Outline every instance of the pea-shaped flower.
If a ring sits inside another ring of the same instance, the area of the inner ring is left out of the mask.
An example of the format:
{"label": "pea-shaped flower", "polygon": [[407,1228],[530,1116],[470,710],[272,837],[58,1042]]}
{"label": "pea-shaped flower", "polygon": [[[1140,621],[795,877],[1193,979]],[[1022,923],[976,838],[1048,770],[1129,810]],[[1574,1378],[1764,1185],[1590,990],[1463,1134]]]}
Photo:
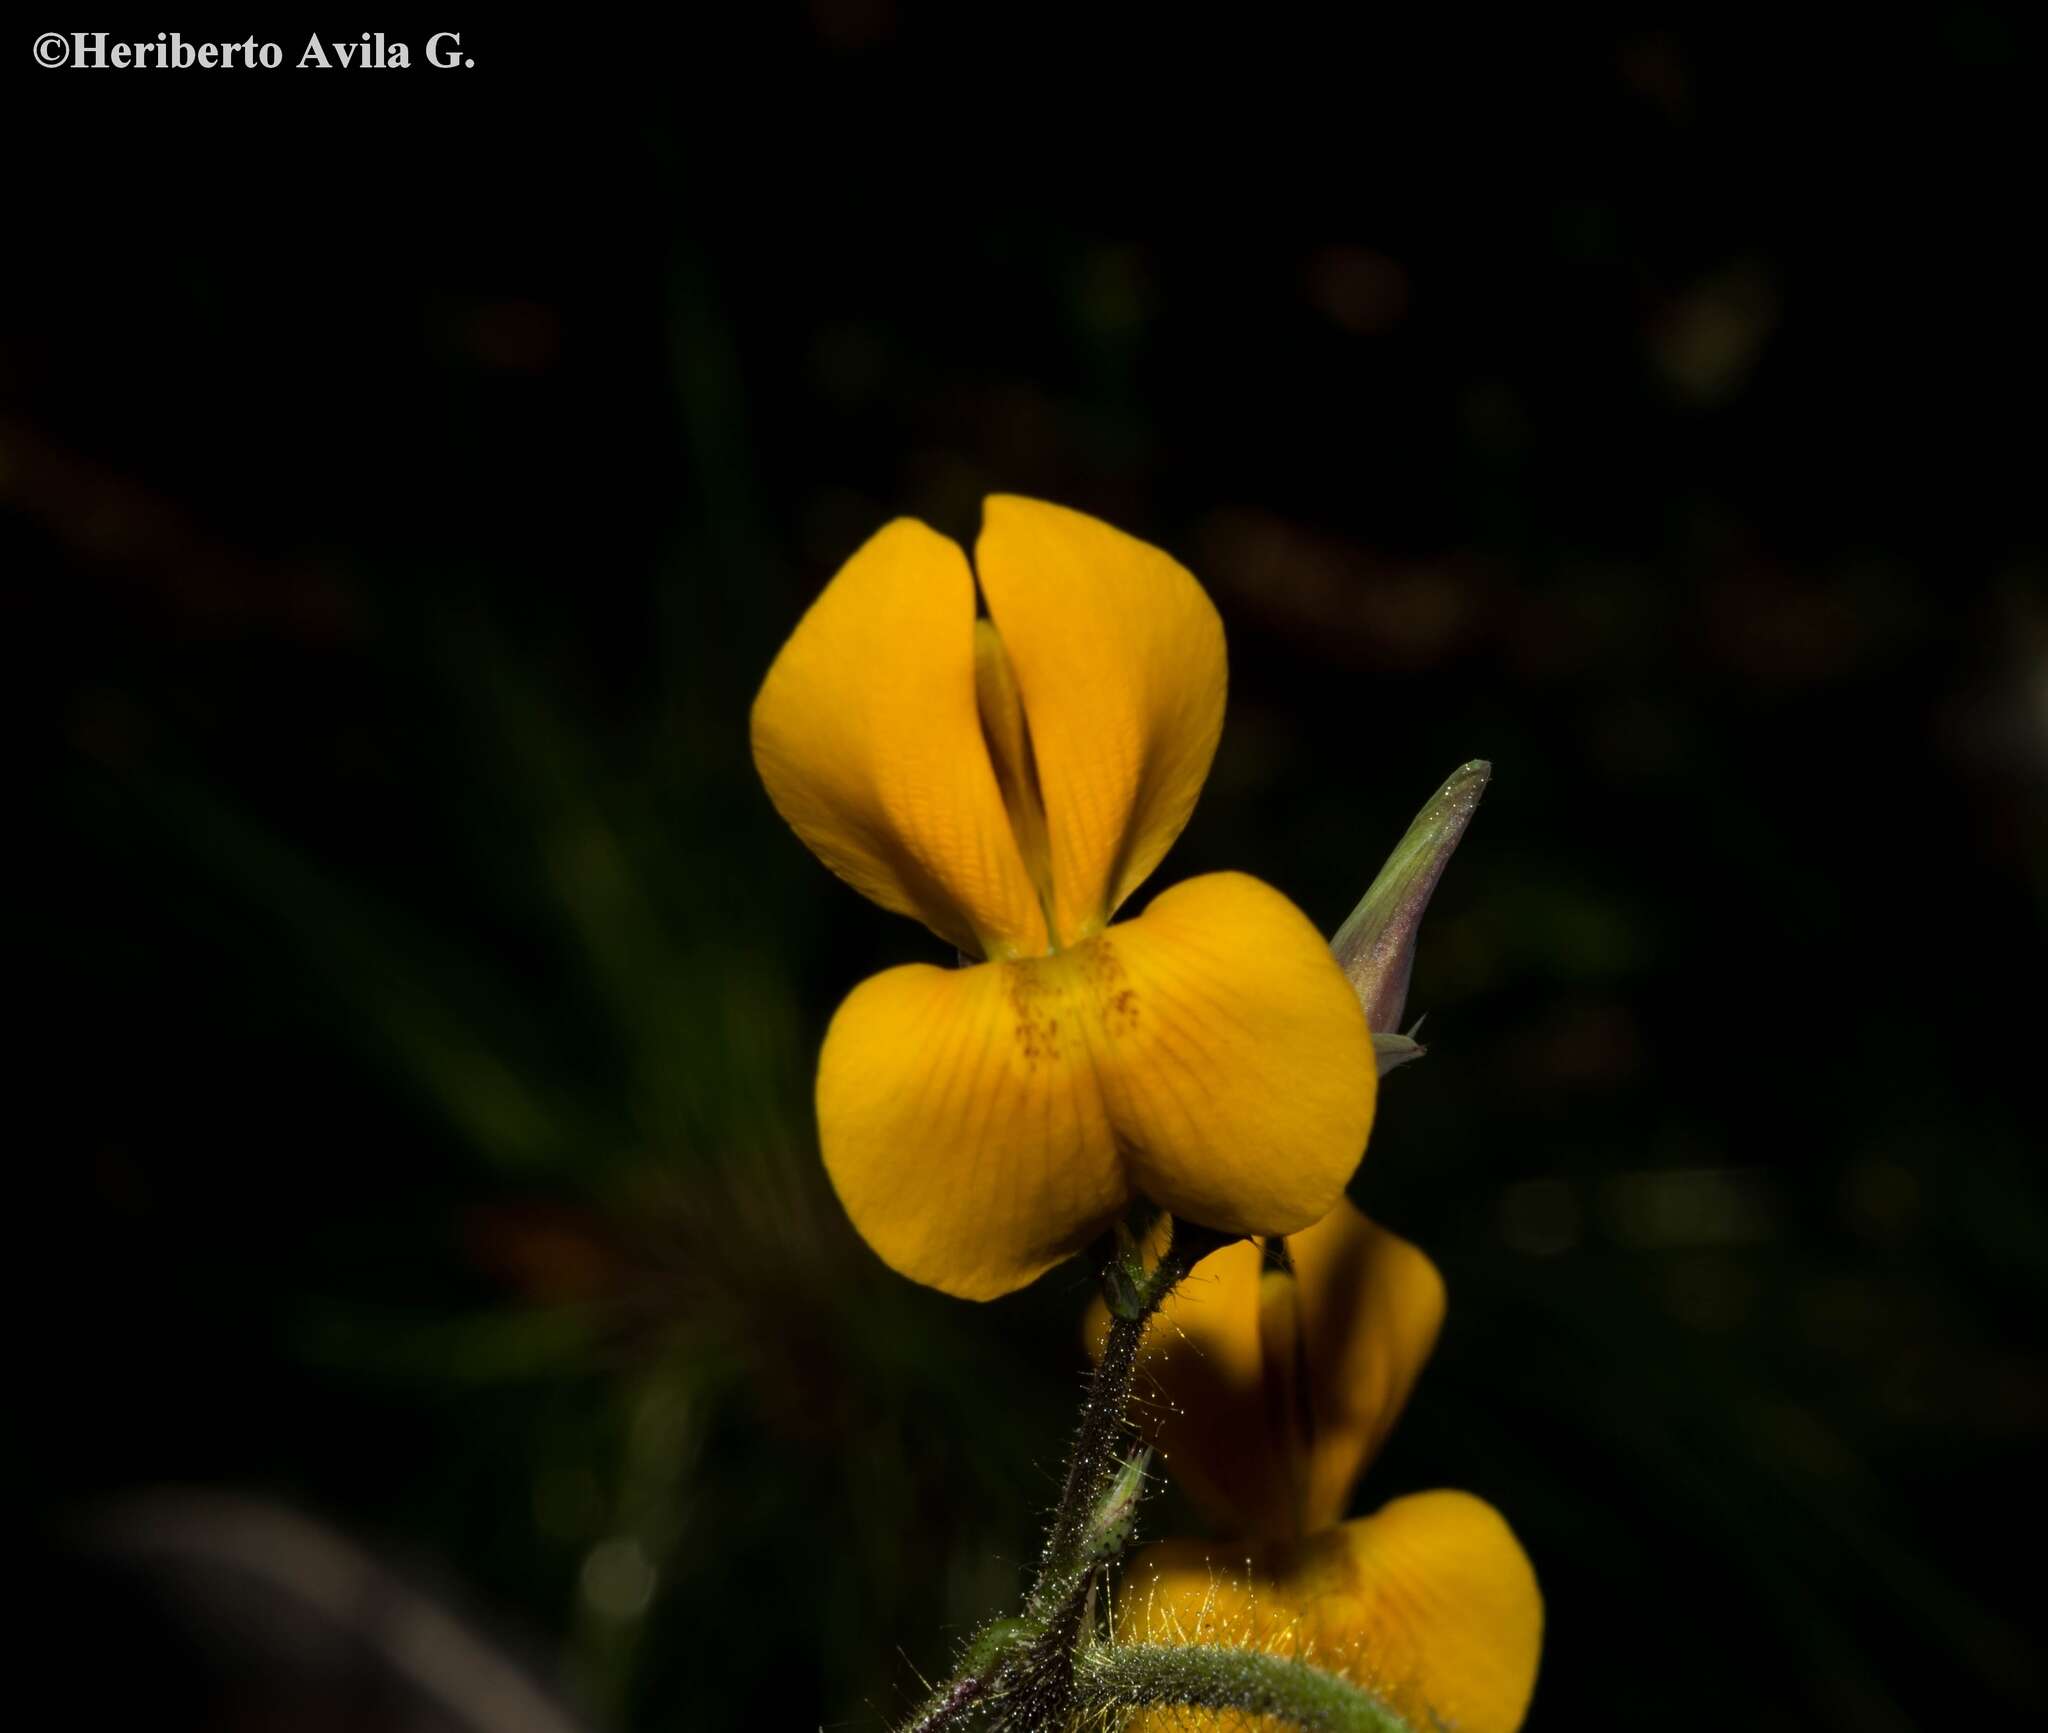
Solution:
{"label": "pea-shaped flower", "polygon": [[1169,556],[1089,517],[1041,502],[991,497],[970,565],[963,548],[912,519],[886,525],[834,577],[775,660],[753,708],[754,759],[777,809],[830,869],[878,904],[921,920],[972,966],[903,965],[863,982],[835,1013],[819,1061],[817,1104],[824,1163],[857,1230],[901,1274],[966,1298],[991,1298],[1017,1289],[1089,1241],[1142,1195],[1193,1222],[1234,1234],[1285,1234],[1310,1225],[1335,1205],[1370,1132],[1377,1080],[1372,1043],[1358,999],[1310,921],[1276,890],[1238,873],[1203,875],[1162,893],[1135,919],[1111,921],[1186,825],[1220,737],[1227,674],[1221,621],[1197,581]]}

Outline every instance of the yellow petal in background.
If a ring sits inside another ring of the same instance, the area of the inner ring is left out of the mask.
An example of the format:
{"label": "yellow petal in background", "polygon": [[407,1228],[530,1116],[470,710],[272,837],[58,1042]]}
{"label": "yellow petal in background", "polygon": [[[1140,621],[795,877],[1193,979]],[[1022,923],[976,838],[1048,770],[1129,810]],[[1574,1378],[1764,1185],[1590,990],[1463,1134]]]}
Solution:
{"label": "yellow petal in background", "polygon": [[898,520],[879,531],[842,568],[801,621],[771,668],[752,710],[752,744],[757,767],[779,812],[826,865],[872,901],[918,919],[963,951],[980,956],[1043,952],[1048,945],[1044,917],[1004,809],[982,732],[976,701],[974,580],[961,547],[913,520]]}
{"label": "yellow petal in background", "polygon": [[1300,1290],[1298,1306],[1313,1432],[1303,1484],[1302,1527],[1304,1532],[1334,1524],[1346,1513],[1358,1477],[1383,1445],[1435,1345],[1445,1312],[1445,1285],[1431,1260],[1414,1245],[1376,1225],[1346,1201],[1327,1218],[1289,1241]]}
{"label": "yellow petal in background", "polygon": [[1012,495],[988,498],[974,557],[983,595],[1016,672],[1030,731],[1049,826],[1058,941],[1070,944],[1098,929],[1163,856],[1190,816],[1221,734],[1227,663],[1221,622],[1193,575],[1164,553],[1082,513]]}
{"label": "yellow petal in background", "polygon": [[[1160,1450],[1162,1466],[1221,1532],[1235,1536],[1292,1536],[1296,1505],[1273,1436],[1264,1379],[1258,1291],[1262,1248],[1243,1240],[1203,1258],[1150,1321],[1141,1345],[1133,1420]],[[1089,1353],[1099,1359],[1110,1317],[1100,1299],[1091,1303],[1084,1329]]]}
{"label": "yellow petal in background", "polygon": [[[1489,1505],[1464,1493],[1443,1491],[1396,1499],[1376,1514],[1290,1542],[1259,1543],[1235,1550],[1211,1543],[1173,1540],[1144,1550],[1125,1574],[1115,1610],[1118,1640],[1229,1644],[1285,1654],[1341,1675],[1377,1696],[1419,1732],[1516,1733],[1528,1709],[1540,1656],[1544,1608],[1533,1570],[1507,1524]],[[1133,1733],[1266,1730],[1275,1724],[1237,1714],[1175,1709],[1143,1713],[1129,1724]]]}
{"label": "yellow petal in background", "polygon": [[[1346,1200],[1316,1225],[1287,1239],[1293,1274],[1262,1268],[1261,1249],[1249,1242],[1227,1247],[1202,1261],[1151,1322],[1141,1349],[1142,1427],[1161,1450],[1164,1466],[1222,1533],[1268,1539],[1290,1539],[1341,1520],[1359,1477],[1388,1435],[1436,1341],[1444,1311],[1444,1283],[1425,1253],[1371,1221]],[[1097,1306],[1088,1329],[1091,1352],[1098,1352],[1107,1314]]]}
{"label": "yellow petal in background", "polygon": [[1187,1220],[1227,1232],[1270,1235],[1306,1228],[1334,1207],[1364,1150],[1376,1100],[1377,1074],[1369,1031],[1357,999],[1312,923],[1276,890],[1244,875],[1224,873],[1192,879],[1159,895],[1141,917],[1115,926],[1103,940],[1114,961],[1104,981],[1103,1088],[1138,1191]]}

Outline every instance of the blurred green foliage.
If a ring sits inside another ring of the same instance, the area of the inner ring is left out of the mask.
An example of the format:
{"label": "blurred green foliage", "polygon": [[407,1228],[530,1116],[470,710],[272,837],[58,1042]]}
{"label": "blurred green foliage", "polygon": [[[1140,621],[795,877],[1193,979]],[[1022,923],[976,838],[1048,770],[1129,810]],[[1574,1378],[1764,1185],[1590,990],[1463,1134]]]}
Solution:
{"label": "blurred green foliage", "polygon": [[[1533,1727],[2002,1725],[2048,1706],[2015,1577],[2037,1538],[2048,1391],[2036,1053],[2048,810],[2048,617],[2034,471],[2042,305],[2011,200],[2033,36],[1989,12],[1852,54],[1691,26],[1524,44],[1550,101],[1601,147],[1567,174],[1514,159],[1515,109],[1478,165],[1397,158],[1275,201],[1161,199],[1115,221],[902,183],[890,115],[972,45],[930,14],[828,6],[775,47],[814,151],[742,196],[691,113],[594,100],[587,129],[387,97],[380,131],[298,137],[288,174],[221,113],[179,119],[176,166],[137,166],[119,129],[72,138],[65,187],[130,186],[129,222],[47,231],[0,352],[0,560],[13,578],[10,687],[25,700],[28,1001],[54,1062],[32,1068],[24,1174],[32,1390],[7,1488],[21,1515],[65,1515],[137,1486],[189,1482],[272,1492],[446,1587],[608,1727],[882,1726],[1016,1585],[1035,1548],[1080,1374],[1078,1266],[982,1309],[910,1289],[849,1233],[816,1166],[808,1070],[836,996],[926,943],[834,883],[776,823],[747,763],[745,706],[782,633],[862,535],[897,512],[964,534],[994,488],[1056,497],[1174,549],[1210,583],[1232,636],[1233,704],[1215,777],[1166,877],[1229,865],[1268,877],[1332,927],[1443,774],[1484,754],[1497,778],[1427,927],[1411,997],[1433,1051],[1392,1079],[1356,1198],[1439,1258],[1453,1299],[1447,1339],[1366,1495],[1463,1485],[1505,1510],[1538,1562],[1552,1626]],[[147,221],[150,175],[257,177],[266,222]],[[333,193],[460,161],[463,196],[307,221],[297,176]],[[1155,1535],[1192,1520],[1168,1493],[1143,1518]]]}

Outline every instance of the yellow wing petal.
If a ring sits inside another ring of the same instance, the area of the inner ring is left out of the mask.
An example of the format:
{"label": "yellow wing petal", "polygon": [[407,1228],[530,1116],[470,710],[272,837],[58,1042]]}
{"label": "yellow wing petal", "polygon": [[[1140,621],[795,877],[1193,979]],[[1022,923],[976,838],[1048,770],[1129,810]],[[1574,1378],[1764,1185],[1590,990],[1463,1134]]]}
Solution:
{"label": "yellow wing petal", "polygon": [[822,1151],[828,1173],[857,1231],[899,1273],[964,1298],[991,1299],[1019,1288],[1097,1235],[1131,1199],[1098,1089],[1085,1021],[1087,999],[1065,957],[948,970],[912,964],[872,977],[852,993],[833,1018],[820,1059],[817,1099]]}
{"label": "yellow wing petal", "polygon": [[1158,862],[1186,824],[1207,773],[1221,732],[1226,682],[1225,642],[1217,612],[1193,576],[1166,554],[1091,517],[1012,495],[988,498],[974,559],[983,594],[1014,668],[1029,725],[1050,835],[1057,930],[1061,943],[1073,943],[1100,927]]}
{"label": "yellow wing petal", "polygon": [[[1493,1508],[1465,1493],[1443,1491],[1395,1500],[1376,1514],[1296,1541],[1228,1551],[1206,1542],[1172,1541],[1144,1550],[1127,1573],[1117,1602],[1119,1640],[1229,1644],[1288,1654],[1348,1678],[1377,1696],[1416,1729],[1455,1728],[1460,1733],[1516,1733],[1526,1715],[1540,1656],[1544,1608],[1531,1565],[1508,1526]],[[1239,1716],[1160,1711],[1133,1720],[1133,1730],[1264,1729],[1272,1724]]]}
{"label": "yellow wing petal", "polygon": [[916,918],[965,952],[982,955],[1043,952],[1047,943],[1044,918],[1007,819],[981,729],[975,691],[975,588],[961,547],[907,518],[885,526],[846,563],[806,614],[772,666],[753,707],[752,740],[756,765],[778,810],[823,862],[873,902]]}
{"label": "yellow wing petal", "polygon": [[1445,1310],[1444,1284],[1432,1261],[1415,1246],[1374,1223],[1345,1200],[1327,1218],[1288,1240],[1298,1280],[1312,1436],[1303,1488],[1302,1527],[1310,1531],[1334,1524],[1346,1514],[1357,1479],[1385,1441],[1435,1345]]}
{"label": "yellow wing petal", "polygon": [[[1429,1259],[1414,1246],[1373,1223],[1346,1200],[1320,1222],[1287,1240],[1295,1274],[1263,1271],[1260,1247],[1243,1241],[1205,1258],[1153,1319],[1141,1348],[1142,1427],[1161,1449],[1164,1466],[1219,1529],[1232,1535],[1282,1540],[1337,1523],[1347,1509],[1356,1481],[1391,1431],[1436,1340],[1444,1309],[1443,1283]],[[1087,1331],[1091,1351],[1098,1354],[1108,1313],[1097,1302]]]}
{"label": "yellow wing petal", "polygon": [[1278,892],[1250,877],[1229,873],[1201,876],[1160,894],[1141,917],[1117,926],[1087,948],[1101,953],[1102,1087],[1136,1190],[1186,1219],[1229,1233],[1292,1233],[1318,1220],[1335,1205],[1363,1152],[1375,1109],[1377,1078],[1371,1040],[1358,1000],[1313,925]]}

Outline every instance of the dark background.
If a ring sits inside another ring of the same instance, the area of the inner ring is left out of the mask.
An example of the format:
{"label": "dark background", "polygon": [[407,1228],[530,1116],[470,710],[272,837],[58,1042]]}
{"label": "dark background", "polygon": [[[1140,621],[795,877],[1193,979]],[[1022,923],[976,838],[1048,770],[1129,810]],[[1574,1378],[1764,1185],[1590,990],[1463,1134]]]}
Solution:
{"label": "dark background", "polygon": [[839,887],[776,822],[746,756],[746,705],[782,637],[840,559],[899,512],[969,536],[985,492],[1015,489],[1090,510],[1177,553],[1210,585],[1231,634],[1233,701],[1213,781],[1156,884],[1225,865],[1265,876],[1333,928],[1440,777],[1483,754],[1497,780],[1430,918],[1413,992],[1433,1053],[1391,1080],[1355,1198],[1439,1259],[1452,1292],[1446,1340],[1362,1500],[1459,1485],[1496,1502],[1535,1557],[1551,1625],[1532,1728],[2008,1726],[2048,1707],[2023,1581],[2039,1559],[2048,1283],[2038,1087],[2048,751],[2037,27],[1987,8],[1791,30],[1770,16],[1420,34],[1365,17],[1290,38],[1040,17],[964,22],[885,3],[820,5],[738,32],[466,29],[467,73],[45,74],[16,29],[4,49],[18,179],[0,344],[0,526],[18,924],[11,1505],[45,1556],[36,1600],[63,1642],[22,1652],[84,1707],[132,1689],[170,1726],[538,1725],[411,1701],[389,1662],[411,1616],[389,1586],[299,1618],[295,1545],[346,1543],[460,1615],[600,1727],[883,1727],[1016,1586],[1048,1502],[1080,1370],[1078,1265],[999,1305],[966,1307],[890,1277],[847,1229],[818,1171],[807,1086],[822,1023],[855,980],[933,945]]}

